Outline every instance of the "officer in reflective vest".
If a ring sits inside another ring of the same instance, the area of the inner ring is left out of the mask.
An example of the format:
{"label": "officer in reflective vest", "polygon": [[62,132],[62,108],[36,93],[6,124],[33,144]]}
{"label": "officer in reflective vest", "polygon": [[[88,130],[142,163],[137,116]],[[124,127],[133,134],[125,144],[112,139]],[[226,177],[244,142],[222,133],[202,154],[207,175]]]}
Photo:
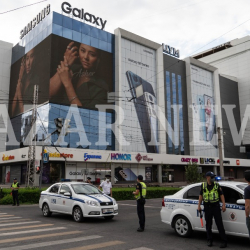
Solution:
{"label": "officer in reflective vest", "polygon": [[222,241],[220,248],[226,248],[227,246],[227,240],[222,220],[221,212],[220,207],[220,198],[222,202],[222,211],[225,212],[226,210],[225,200],[222,189],[218,183],[215,183],[215,177],[216,175],[212,172],[207,172],[206,175],[207,182],[203,183],[202,182],[200,193],[198,205],[198,211],[201,212],[201,206],[202,200],[204,205],[205,218],[206,222],[207,240],[207,244],[210,248],[213,244],[212,231],[212,221],[214,217],[214,219]]}
{"label": "officer in reflective vest", "polygon": [[136,191],[132,193],[134,194],[137,201],[137,212],[139,220],[139,223],[140,227],[136,230],[139,232],[143,232],[145,227],[145,211],[144,207],[146,200],[145,202],[146,194],[146,185],[143,181],[143,177],[142,175],[138,175],[137,180],[138,184],[137,182]]}
{"label": "officer in reflective vest", "polygon": [[17,203],[17,206],[19,206],[18,191],[19,187],[20,187],[18,182],[17,181],[16,177],[15,179],[14,177],[13,182],[11,186],[12,192],[13,201],[13,205],[11,206],[15,206]]}

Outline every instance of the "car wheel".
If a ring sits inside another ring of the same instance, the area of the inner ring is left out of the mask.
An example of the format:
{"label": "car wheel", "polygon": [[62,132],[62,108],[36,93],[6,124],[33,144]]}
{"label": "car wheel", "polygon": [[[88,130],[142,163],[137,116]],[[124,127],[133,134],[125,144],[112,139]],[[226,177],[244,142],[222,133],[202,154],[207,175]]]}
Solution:
{"label": "car wheel", "polygon": [[112,220],[114,216],[104,216],[104,219],[108,220]]}
{"label": "car wheel", "polygon": [[52,213],[52,211],[51,213],[49,207],[47,203],[44,203],[42,208],[43,216],[46,217],[50,217]]}
{"label": "car wheel", "polygon": [[175,231],[179,236],[183,237],[187,237],[191,235],[192,231],[191,225],[189,221],[186,217],[182,216],[179,216],[175,219],[174,223],[174,227]]}
{"label": "car wheel", "polygon": [[83,221],[83,215],[82,211],[80,207],[76,206],[73,210],[73,218],[75,222],[79,222]]}

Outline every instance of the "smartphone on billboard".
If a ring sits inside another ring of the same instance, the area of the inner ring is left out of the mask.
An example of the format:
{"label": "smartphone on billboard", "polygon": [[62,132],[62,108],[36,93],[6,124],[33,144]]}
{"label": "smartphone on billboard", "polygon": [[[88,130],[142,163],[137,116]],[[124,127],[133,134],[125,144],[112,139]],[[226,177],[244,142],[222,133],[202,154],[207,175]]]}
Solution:
{"label": "smartphone on billboard", "polygon": [[[129,84],[132,97],[135,107],[140,125],[142,132],[144,142],[148,153],[159,153],[158,145],[156,145],[157,141],[158,135],[158,131],[157,127],[158,125],[156,113],[156,105],[157,103],[155,94],[152,85],[148,82],[137,75],[130,71],[127,71],[126,74]],[[154,145],[148,145],[149,142],[153,142]]]}
{"label": "smartphone on billboard", "polygon": [[132,181],[137,180],[137,177],[134,173],[130,168],[127,168],[123,169],[123,172],[126,176],[126,181]]}
{"label": "smartphone on billboard", "polygon": [[211,141],[213,137],[215,128],[215,119],[214,108],[214,104],[213,97],[209,96],[204,94],[204,108],[205,112],[206,136],[206,141]]}

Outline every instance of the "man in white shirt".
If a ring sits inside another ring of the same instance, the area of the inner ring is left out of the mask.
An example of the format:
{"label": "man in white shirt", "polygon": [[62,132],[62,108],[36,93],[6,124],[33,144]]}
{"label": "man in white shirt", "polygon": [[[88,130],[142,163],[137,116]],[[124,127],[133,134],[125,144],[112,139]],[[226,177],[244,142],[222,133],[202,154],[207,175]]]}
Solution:
{"label": "man in white shirt", "polygon": [[106,180],[101,183],[99,187],[100,191],[102,187],[102,189],[104,194],[108,195],[112,197],[112,185],[110,181],[109,177],[106,177]]}

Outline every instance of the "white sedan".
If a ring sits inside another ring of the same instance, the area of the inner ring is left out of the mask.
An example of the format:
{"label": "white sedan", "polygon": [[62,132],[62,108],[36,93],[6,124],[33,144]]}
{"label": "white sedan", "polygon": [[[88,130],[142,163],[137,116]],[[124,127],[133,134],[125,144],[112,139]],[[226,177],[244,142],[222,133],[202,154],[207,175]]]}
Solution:
{"label": "white sedan", "polygon": [[39,202],[39,206],[42,211],[44,216],[47,217],[51,216],[52,212],[58,213],[69,214],[73,216],[73,218],[76,222],[80,222],[86,217],[103,217],[108,220],[112,219],[116,215],[118,215],[118,206],[116,200],[104,194],[97,188],[91,184],[75,182],[65,182],[61,183],[57,183],[48,188],[46,191],[42,191]]}
{"label": "white sedan", "polygon": [[[202,211],[203,215],[203,219],[202,220],[204,225],[202,228],[202,224],[198,210],[198,201],[201,187],[201,183],[198,183],[187,186],[175,194],[170,196],[165,196],[162,201],[161,218],[162,222],[171,225],[179,236],[186,237],[190,236],[193,230],[200,231],[205,231],[205,220],[204,211]],[[246,225],[245,209],[244,190],[247,184],[242,182],[225,182],[219,182],[220,186],[222,187],[225,198],[226,206],[226,212],[222,213],[222,217],[225,230],[227,235],[232,235],[245,237],[249,237],[248,231]],[[218,231],[215,222],[213,222],[213,232],[218,233]]]}

